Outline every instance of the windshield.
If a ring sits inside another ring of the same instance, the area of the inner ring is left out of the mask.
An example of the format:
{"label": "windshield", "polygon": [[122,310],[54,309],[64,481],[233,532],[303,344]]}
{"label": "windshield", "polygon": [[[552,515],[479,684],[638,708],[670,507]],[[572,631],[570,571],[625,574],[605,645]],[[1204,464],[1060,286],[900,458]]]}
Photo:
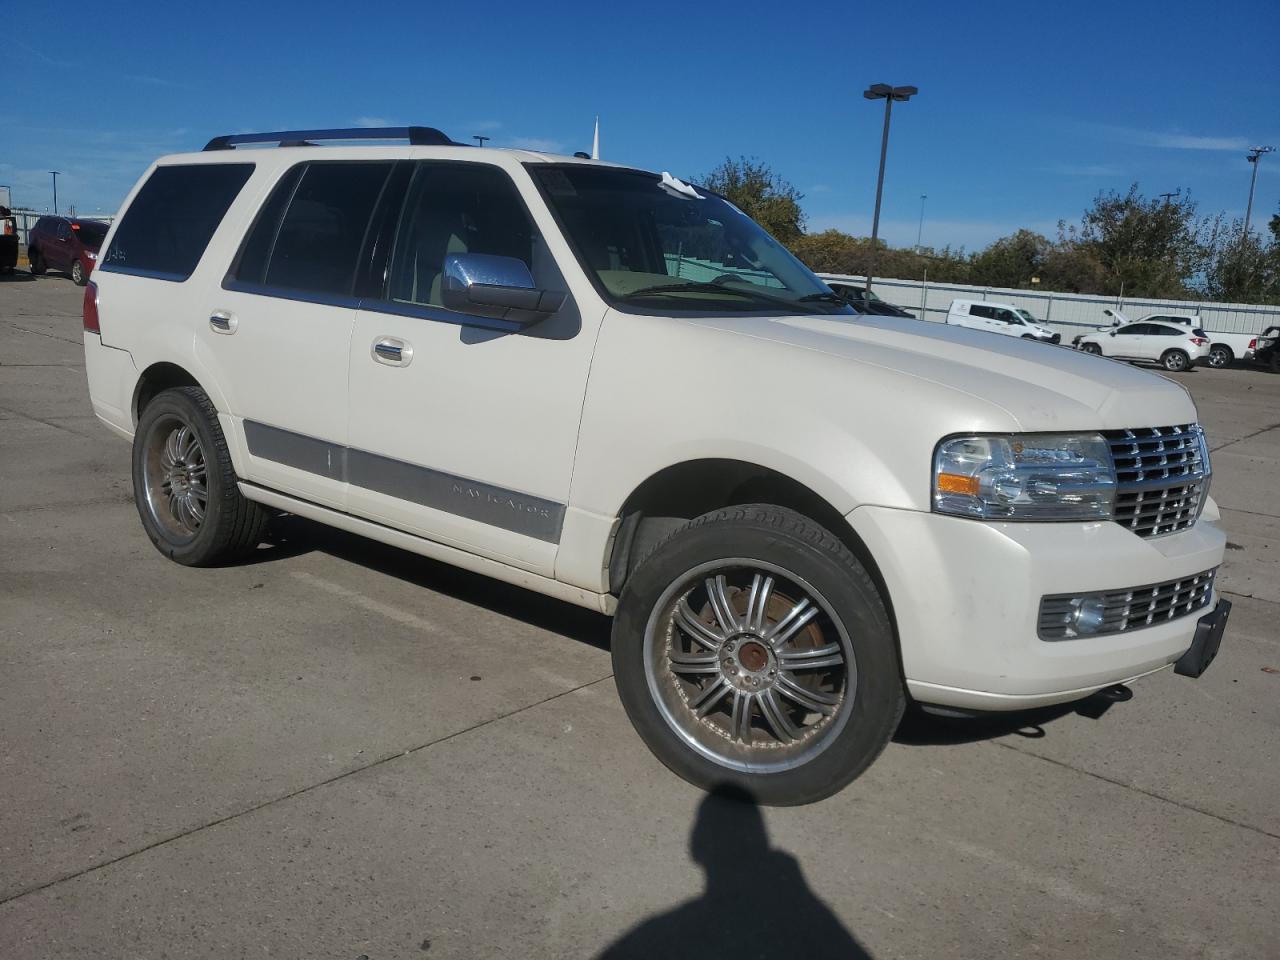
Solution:
{"label": "windshield", "polygon": [[91,248],[99,248],[105,238],[109,227],[105,224],[86,222],[81,222],[73,225],[74,229],[82,244]]}
{"label": "windshield", "polygon": [[730,203],[699,188],[641,172],[575,165],[550,167],[531,164],[531,169],[559,218],[585,269],[592,273],[606,296],[618,306],[700,313],[745,312],[854,314],[850,307],[762,229]]}
{"label": "windshield", "polygon": [[1038,322],[1035,317],[1026,310],[1019,309],[1015,312],[1028,324],[1034,324]]}

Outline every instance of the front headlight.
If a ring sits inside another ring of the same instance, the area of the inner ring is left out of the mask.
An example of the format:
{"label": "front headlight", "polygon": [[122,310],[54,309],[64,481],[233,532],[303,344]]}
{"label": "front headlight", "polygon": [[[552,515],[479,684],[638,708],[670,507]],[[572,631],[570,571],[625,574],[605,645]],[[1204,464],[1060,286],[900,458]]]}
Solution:
{"label": "front headlight", "polygon": [[1098,520],[1111,518],[1116,481],[1108,444],[1100,434],[1017,434],[957,437],[942,441],[935,450],[932,493],[934,512],[981,519],[1031,521]]}

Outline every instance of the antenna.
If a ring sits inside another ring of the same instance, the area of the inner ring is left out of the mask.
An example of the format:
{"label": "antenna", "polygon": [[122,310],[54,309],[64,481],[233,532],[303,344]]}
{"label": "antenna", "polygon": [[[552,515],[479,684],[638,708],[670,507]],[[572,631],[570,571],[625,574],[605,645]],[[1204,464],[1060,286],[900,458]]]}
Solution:
{"label": "antenna", "polygon": [[595,123],[593,141],[591,153],[591,159],[596,160],[600,160],[600,129],[599,116],[597,115],[595,119]]}

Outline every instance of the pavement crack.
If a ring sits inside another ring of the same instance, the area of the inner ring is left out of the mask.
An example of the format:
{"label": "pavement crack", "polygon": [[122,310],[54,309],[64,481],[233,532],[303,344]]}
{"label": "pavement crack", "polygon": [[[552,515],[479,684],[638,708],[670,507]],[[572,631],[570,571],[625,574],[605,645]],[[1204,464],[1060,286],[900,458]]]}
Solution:
{"label": "pavement crack", "polygon": [[1280,423],[1276,423],[1261,428],[1249,434],[1216,447],[1210,447],[1210,454],[1215,453],[1237,444],[1253,438],[1273,430],[1280,429]]}
{"label": "pavement crack", "polygon": [[31,329],[21,326],[8,320],[1,321],[7,325],[19,331],[34,335],[40,336],[80,346],[83,346],[83,341],[59,336],[58,335]]}
{"label": "pavement crack", "polygon": [[171,843],[303,795],[318,789],[452,740],[471,732],[550,703],[589,687],[613,679],[611,673],[603,677],[584,682],[544,698],[409,748],[389,753],[356,767],[308,785],[148,843],[136,849],[59,876],[54,879],[31,885],[0,900],[0,906],[103,869]]}
{"label": "pavement crack", "polygon": [[1020,748],[1014,744],[997,741],[993,741],[994,745],[1109,784],[1123,788],[1176,807],[1186,811],[1195,813],[1214,819],[1222,823],[1249,831],[1271,839],[1280,841],[1280,835],[1256,826],[1226,817],[1194,805],[1170,798],[1150,790],[1049,757]]}

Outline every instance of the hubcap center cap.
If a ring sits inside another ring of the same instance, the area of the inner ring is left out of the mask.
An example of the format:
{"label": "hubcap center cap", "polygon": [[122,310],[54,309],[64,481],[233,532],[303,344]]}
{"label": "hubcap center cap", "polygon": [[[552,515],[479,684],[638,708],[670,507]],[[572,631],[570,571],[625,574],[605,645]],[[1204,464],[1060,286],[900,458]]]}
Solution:
{"label": "hubcap center cap", "polygon": [[743,667],[752,672],[758,672],[764,669],[768,662],[768,653],[763,645],[757,641],[750,640],[743,643],[739,649],[739,660]]}

